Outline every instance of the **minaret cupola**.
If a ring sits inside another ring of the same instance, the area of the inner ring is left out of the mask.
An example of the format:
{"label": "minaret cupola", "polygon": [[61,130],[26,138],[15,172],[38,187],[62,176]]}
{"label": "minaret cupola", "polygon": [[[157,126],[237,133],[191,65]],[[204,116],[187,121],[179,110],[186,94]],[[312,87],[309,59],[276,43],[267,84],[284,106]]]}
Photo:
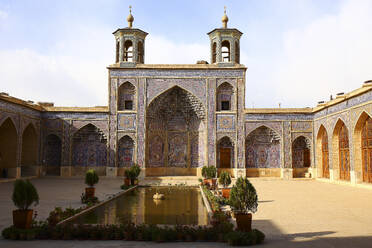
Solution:
{"label": "minaret cupola", "polygon": [[226,14],[226,6],[224,12],[222,19],[222,28],[217,28],[208,33],[211,43],[211,64],[224,64],[228,65],[233,64],[240,64],[240,38],[243,33],[237,29],[233,28],[228,28],[227,24],[229,20],[228,16]]}
{"label": "minaret cupola", "polygon": [[127,18],[128,27],[124,28],[120,28],[113,32],[115,38],[116,46],[116,50],[115,63],[120,64],[120,67],[124,67],[133,66],[136,64],[144,64],[145,53],[144,49],[145,45],[145,39],[148,33],[136,28],[133,28],[134,16],[133,18],[131,6],[129,6],[129,14]]}

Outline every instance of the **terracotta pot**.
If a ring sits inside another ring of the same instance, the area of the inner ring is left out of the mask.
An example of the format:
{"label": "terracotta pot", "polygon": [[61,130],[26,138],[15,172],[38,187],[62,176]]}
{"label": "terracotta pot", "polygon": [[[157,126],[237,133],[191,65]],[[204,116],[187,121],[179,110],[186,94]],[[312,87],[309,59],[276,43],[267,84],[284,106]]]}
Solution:
{"label": "terracotta pot", "polygon": [[13,224],[16,228],[25,229],[30,229],[31,227],[33,214],[33,210],[13,210]]}
{"label": "terracotta pot", "polygon": [[129,180],[131,179],[125,178],[124,181],[124,185],[126,186],[130,186],[131,181]]}
{"label": "terracotta pot", "polygon": [[209,180],[211,180],[211,186],[214,190],[217,186],[217,180],[218,179],[214,178]]}
{"label": "terracotta pot", "polygon": [[138,185],[138,179],[131,179],[131,185],[134,185],[132,186],[137,185]]}
{"label": "terracotta pot", "polygon": [[95,188],[93,187],[88,187],[90,188],[85,188],[85,193],[87,198],[93,198],[95,194]]}
{"label": "terracotta pot", "polygon": [[251,213],[245,214],[247,213],[234,213],[234,214],[236,221],[237,225],[237,229],[240,231],[250,232],[252,230],[251,227],[252,219],[252,215]]}
{"label": "terracotta pot", "polygon": [[222,196],[225,198],[229,198],[230,194],[230,190],[232,189],[229,188],[223,188],[222,191]]}

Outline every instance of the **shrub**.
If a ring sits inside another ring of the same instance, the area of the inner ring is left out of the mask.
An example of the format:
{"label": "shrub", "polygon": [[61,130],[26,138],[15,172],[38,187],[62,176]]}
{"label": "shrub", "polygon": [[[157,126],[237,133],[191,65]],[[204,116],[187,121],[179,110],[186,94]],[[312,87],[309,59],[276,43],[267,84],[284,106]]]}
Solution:
{"label": "shrub", "polygon": [[229,201],[231,206],[234,210],[234,211],[244,213],[252,212],[253,213],[257,211],[258,201],[258,197],[256,191],[254,187],[246,177],[245,178],[239,177],[237,180],[235,185],[231,189]]}
{"label": "shrub", "polygon": [[202,176],[207,179],[211,179],[216,177],[217,171],[216,167],[212,165],[210,166],[203,166],[202,171]]}
{"label": "shrub", "polygon": [[131,169],[127,169],[127,171],[126,169],[124,173],[126,178],[129,179],[133,178],[133,171]]}
{"label": "shrub", "polygon": [[223,185],[225,189],[226,187],[227,189],[227,186],[231,184],[231,178],[230,174],[226,171],[224,171],[220,174],[219,179],[219,183]]}
{"label": "shrub", "polygon": [[98,183],[99,179],[98,175],[95,170],[91,169],[89,169],[86,173],[85,179],[85,183],[91,187],[92,187],[96,184]]}
{"label": "shrub", "polygon": [[25,181],[21,179],[17,179],[14,184],[14,187],[12,196],[12,200],[13,202],[16,207],[22,210],[28,210],[29,206],[30,207],[34,202],[36,206],[39,202],[39,196],[37,191],[33,184],[28,180]]}
{"label": "shrub", "polygon": [[141,170],[140,166],[136,165],[138,164],[133,164],[131,168],[132,173],[132,177],[133,179],[137,179],[140,174]]}

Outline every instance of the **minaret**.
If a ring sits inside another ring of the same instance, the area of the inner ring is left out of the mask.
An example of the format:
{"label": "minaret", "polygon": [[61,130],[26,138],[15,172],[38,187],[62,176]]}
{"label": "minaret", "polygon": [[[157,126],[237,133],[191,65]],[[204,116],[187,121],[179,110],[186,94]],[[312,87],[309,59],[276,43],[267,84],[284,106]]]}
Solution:
{"label": "minaret", "polygon": [[115,37],[116,45],[116,54],[115,63],[117,63],[122,67],[129,67],[134,66],[139,63],[142,64],[144,63],[145,51],[144,52],[145,43],[145,39],[148,33],[136,28],[133,28],[133,24],[134,18],[132,14],[132,8],[133,7],[129,6],[129,14],[127,18],[128,27],[124,28],[120,28],[113,32]]}
{"label": "minaret", "polygon": [[233,28],[228,28],[227,25],[229,19],[226,13],[226,7],[224,7],[224,14],[222,18],[222,28],[217,28],[208,33],[211,43],[211,64],[220,64],[231,65],[240,63],[240,38],[243,33],[237,29]]}

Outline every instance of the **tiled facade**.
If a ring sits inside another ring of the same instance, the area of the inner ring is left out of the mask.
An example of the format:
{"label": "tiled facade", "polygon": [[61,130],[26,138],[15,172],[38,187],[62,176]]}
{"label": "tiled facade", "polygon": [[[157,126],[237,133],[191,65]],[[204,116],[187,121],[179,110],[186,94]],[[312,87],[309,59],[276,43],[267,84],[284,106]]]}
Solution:
{"label": "tiled facade", "polygon": [[[245,109],[245,80],[247,69],[236,60],[239,55],[239,39],[242,34],[236,29],[216,29],[209,33],[211,40],[211,55],[216,54],[216,62],[210,64],[203,62],[192,65],[146,65],[141,57],[145,51],[139,51],[137,42],[144,42],[147,33],[137,29],[126,28],[116,30],[117,49],[121,49],[127,38],[133,43],[134,61],[125,61],[126,51],[117,51],[118,62],[108,67],[109,103],[107,107],[80,108],[55,107],[50,104],[35,104],[0,94],[0,143],[0,155],[6,159],[0,162],[1,176],[20,177],[24,168],[31,175],[58,174],[62,176],[82,175],[88,168],[94,168],[103,176],[122,176],[126,167],[137,162],[143,169],[142,176],[200,176],[201,166],[211,165],[227,169],[235,176],[241,175],[265,177],[270,176],[286,178],[310,176],[321,178],[325,175],[323,171],[324,157],[322,134],[327,133],[329,160],[329,180],[340,181],[339,127],[343,125],[347,128],[349,152],[350,183],[363,183],[363,165],[361,136],[364,123],[372,113],[372,83],[365,83],[363,87],[313,108],[289,109]],[[25,152],[24,143],[37,142],[37,164],[21,164]],[[230,61],[222,61],[221,40],[231,35]],[[16,151],[10,159],[2,154],[8,152],[3,137],[14,137]],[[24,131],[31,125],[35,131],[33,138],[25,138]],[[215,41],[217,51],[213,50]]]}

